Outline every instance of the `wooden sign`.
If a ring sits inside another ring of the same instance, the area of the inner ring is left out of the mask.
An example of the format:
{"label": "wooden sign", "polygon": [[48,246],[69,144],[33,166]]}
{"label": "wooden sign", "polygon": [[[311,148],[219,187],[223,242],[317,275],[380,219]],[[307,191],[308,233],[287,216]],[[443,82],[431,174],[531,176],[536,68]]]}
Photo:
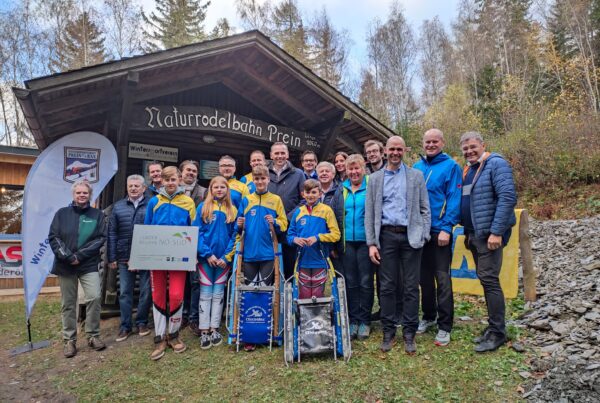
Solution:
{"label": "wooden sign", "polygon": [[272,143],[277,142],[282,142],[291,148],[301,150],[311,150],[318,151],[321,147],[316,136],[306,132],[276,125],[247,117],[228,111],[206,107],[194,106],[134,106],[131,130],[144,130],[159,131],[184,129],[191,130],[204,130],[237,134],[263,141]]}

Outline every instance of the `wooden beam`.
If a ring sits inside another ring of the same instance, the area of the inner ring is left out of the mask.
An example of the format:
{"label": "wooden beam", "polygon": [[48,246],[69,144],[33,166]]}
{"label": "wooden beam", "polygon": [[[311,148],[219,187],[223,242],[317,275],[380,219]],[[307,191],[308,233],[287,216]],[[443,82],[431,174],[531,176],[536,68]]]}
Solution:
{"label": "wooden beam", "polygon": [[164,96],[184,91],[217,83],[221,81],[221,77],[217,75],[210,76],[203,76],[192,79],[181,80],[164,85],[144,89],[137,94],[135,98],[135,103],[138,103]]}
{"label": "wooden beam", "polygon": [[273,94],[283,102],[296,110],[314,122],[321,122],[324,120],[322,117],[298,100],[292,97],[290,93],[284,90],[274,83],[268,80],[253,68],[245,64],[242,64],[238,67],[245,73],[254,81],[255,81],[265,89]]}
{"label": "wooden beam", "polygon": [[41,96],[39,99],[39,112],[43,115],[56,114],[56,113],[72,109],[74,106],[79,107],[96,103],[100,99],[112,99],[117,96],[119,92],[117,88],[108,88],[104,89],[87,91],[49,100],[44,100]]}
{"label": "wooden beam", "polygon": [[222,81],[223,85],[224,85],[233,91],[239,96],[263,111],[267,115],[274,117],[278,121],[272,123],[278,123],[287,126],[293,126],[291,121],[285,116],[273,110],[273,108],[267,104],[260,98],[251,98],[246,95],[248,91],[244,89],[241,85],[229,77],[224,77]]}
{"label": "wooden beam", "polygon": [[519,234],[519,244],[522,263],[523,275],[524,297],[525,301],[531,302],[536,301],[537,297],[536,282],[536,275],[533,263],[531,241],[529,235],[529,219],[527,210],[522,210],[520,217]]}
{"label": "wooden beam", "polygon": [[123,83],[121,112],[120,117],[120,122],[117,134],[117,152],[119,168],[114,179],[113,203],[117,201],[123,197],[125,193],[127,170],[126,171],[127,164],[128,152],[129,132],[131,121],[131,115],[132,107],[135,97],[135,92],[139,82],[139,73],[135,71],[130,71],[127,76],[127,80]]}
{"label": "wooden beam", "polygon": [[342,136],[338,134],[337,139],[339,141],[346,146],[352,149],[353,151],[362,155],[363,153],[363,147],[360,146],[355,140],[348,136]]}
{"label": "wooden beam", "polygon": [[330,121],[330,125],[328,129],[326,129],[326,141],[324,145],[320,151],[319,160],[323,161],[326,160],[332,149],[338,137],[339,130],[347,115],[345,111],[340,113],[333,121]]}

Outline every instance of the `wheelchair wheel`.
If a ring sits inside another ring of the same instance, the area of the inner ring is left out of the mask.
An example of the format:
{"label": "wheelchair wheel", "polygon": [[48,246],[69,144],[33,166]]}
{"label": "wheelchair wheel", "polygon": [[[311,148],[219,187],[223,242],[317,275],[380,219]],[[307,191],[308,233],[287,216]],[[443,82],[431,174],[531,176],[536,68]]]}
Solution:
{"label": "wheelchair wheel", "polygon": [[283,337],[284,349],[284,360],[287,366],[294,361],[294,342],[293,338],[295,322],[293,312],[293,300],[292,283],[286,283],[284,289],[284,333]]}
{"label": "wheelchair wheel", "polygon": [[341,277],[337,279],[337,285],[340,311],[339,313],[340,321],[339,325],[341,328],[342,339],[343,355],[345,361],[348,361],[350,358],[352,353],[351,342],[351,338],[348,320],[347,295],[346,292],[345,279]]}

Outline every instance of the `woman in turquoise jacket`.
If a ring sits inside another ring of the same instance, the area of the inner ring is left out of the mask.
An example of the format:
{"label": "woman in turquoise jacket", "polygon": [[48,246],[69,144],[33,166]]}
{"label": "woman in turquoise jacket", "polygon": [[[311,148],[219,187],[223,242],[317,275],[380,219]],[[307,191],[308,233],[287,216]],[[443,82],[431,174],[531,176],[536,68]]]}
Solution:
{"label": "woman in turquoise jacket", "polygon": [[371,312],[374,300],[374,268],[369,257],[364,224],[366,194],[368,179],[366,172],[365,162],[362,156],[358,154],[352,154],[346,160],[346,174],[348,178],[342,183],[343,188],[344,212],[342,236],[343,242],[343,250],[342,261],[348,297],[348,306],[351,337],[363,340],[369,336],[370,328]]}

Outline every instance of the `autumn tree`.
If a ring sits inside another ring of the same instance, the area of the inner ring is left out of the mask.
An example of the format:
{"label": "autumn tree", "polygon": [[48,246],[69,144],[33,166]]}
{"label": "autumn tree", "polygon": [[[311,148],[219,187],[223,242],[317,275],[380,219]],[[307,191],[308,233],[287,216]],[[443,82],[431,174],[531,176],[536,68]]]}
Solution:
{"label": "autumn tree", "polygon": [[247,30],[258,30],[267,35],[270,35],[271,13],[272,6],[270,1],[248,0],[236,0],[236,8],[237,14],[242,23],[242,27]]}
{"label": "autumn tree", "polygon": [[156,0],[156,11],[151,12],[149,16],[142,12],[143,19],[148,26],[148,30],[145,31],[148,41],[148,50],[153,51],[181,46],[205,40],[207,36],[204,31],[204,21],[206,17],[206,9],[210,5],[210,1],[202,2],[202,0]]}
{"label": "autumn tree", "polygon": [[348,54],[348,47],[349,41],[347,32],[336,30],[331,21],[324,7],[321,12],[316,15],[311,25],[309,37],[311,50],[310,61],[310,66],[314,72],[334,87],[340,88],[343,84]]}
{"label": "autumn tree", "polygon": [[452,45],[449,37],[442,23],[437,16],[433,19],[424,21],[421,27],[420,40],[420,57],[419,61],[420,67],[420,75],[423,87],[421,99],[425,106],[429,106],[443,95],[445,88],[451,81],[454,67],[452,57]]}

